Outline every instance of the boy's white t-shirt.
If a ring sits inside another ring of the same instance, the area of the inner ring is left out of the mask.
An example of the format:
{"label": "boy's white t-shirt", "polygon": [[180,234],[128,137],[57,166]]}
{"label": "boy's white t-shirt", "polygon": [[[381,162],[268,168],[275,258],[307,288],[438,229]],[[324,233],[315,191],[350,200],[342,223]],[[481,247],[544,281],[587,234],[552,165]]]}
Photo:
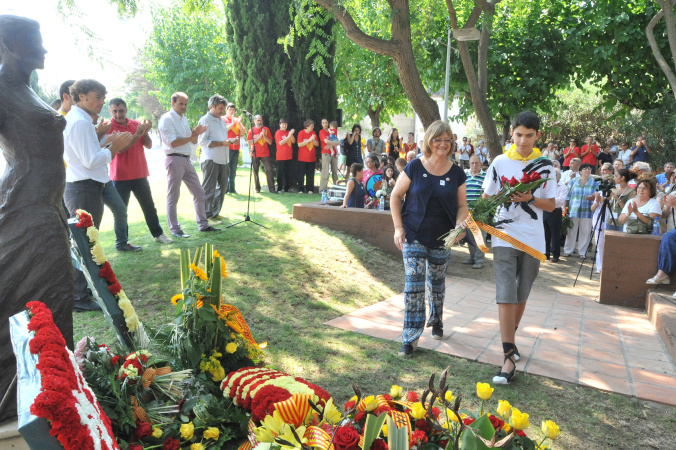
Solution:
{"label": "boy's white t-shirt", "polygon": [[[535,198],[554,199],[558,190],[553,166],[548,158],[541,158],[525,161],[514,160],[503,154],[495,158],[488,169],[483,185],[484,193],[488,195],[496,195],[502,188],[501,177],[521,179],[527,169],[530,174],[535,166],[541,177],[551,179],[538,187],[533,194]],[[544,228],[542,219],[543,211],[532,204],[520,203],[508,203],[498,207],[494,220],[496,223],[505,220],[511,220],[496,227],[510,236],[542,253],[546,250],[545,245]],[[513,247],[512,245],[494,236],[492,240],[492,247]]]}

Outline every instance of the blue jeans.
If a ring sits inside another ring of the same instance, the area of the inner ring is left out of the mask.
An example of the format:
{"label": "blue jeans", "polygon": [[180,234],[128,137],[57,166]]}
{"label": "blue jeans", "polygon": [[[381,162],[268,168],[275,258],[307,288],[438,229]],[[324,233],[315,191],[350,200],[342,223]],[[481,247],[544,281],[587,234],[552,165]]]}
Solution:
{"label": "blue jeans", "polygon": [[147,178],[141,178],[139,179],[114,181],[113,184],[124,204],[128,206],[132,191],[143,212],[146,223],[153,237],[157,237],[163,234],[163,230],[160,224],[152,196],[152,193]]}
{"label": "blue jeans", "polygon": [[229,170],[227,192],[233,193],[236,192],[235,185],[235,181],[236,173],[238,165],[239,157],[239,150],[229,150],[229,160],[228,164]]}
{"label": "blue jeans", "polygon": [[669,275],[673,275],[676,270],[676,230],[671,230],[663,235],[661,240],[660,247],[658,254],[658,268],[662,270]]}
{"label": "blue jeans", "polygon": [[429,248],[416,241],[412,243],[403,243],[403,258],[405,266],[405,290],[404,294],[405,308],[404,325],[402,339],[402,344],[410,344],[418,339],[422,334],[425,323],[425,284],[427,284],[427,301],[429,305],[429,317],[427,321],[427,326],[442,326],[443,305],[445,296],[445,277],[451,251],[444,248]]}
{"label": "blue jeans", "polygon": [[114,229],[116,237],[115,243],[117,250],[127,244],[128,237],[127,207],[112,182],[107,183],[103,192],[104,200],[105,205],[111,210],[114,220]]}

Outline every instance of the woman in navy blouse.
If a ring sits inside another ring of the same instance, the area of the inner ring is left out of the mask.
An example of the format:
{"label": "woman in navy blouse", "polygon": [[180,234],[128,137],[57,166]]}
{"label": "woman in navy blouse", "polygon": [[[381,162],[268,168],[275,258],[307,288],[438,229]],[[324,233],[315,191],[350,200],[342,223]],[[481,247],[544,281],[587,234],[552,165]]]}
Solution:
{"label": "woman in navy blouse", "polygon": [[[453,147],[451,126],[442,121],[435,121],[427,129],[422,148],[423,156],[410,162],[400,175],[391,196],[391,209],[395,230],[394,243],[403,253],[406,277],[405,286],[405,315],[400,356],[411,356],[425,325],[425,284],[431,286],[427,300],[430,309],[426,327],[432,327],[432,338],[440,340],[443,336],[443,322],[442,313],[445,294],[445,275],[451,251],[445,248],[442,236],[463,222],[468,212],[466,197],[465,172],[450,160]],[[457,239],[464,237],[464,232]],[[406,200],[402,207],[404,195]]]}

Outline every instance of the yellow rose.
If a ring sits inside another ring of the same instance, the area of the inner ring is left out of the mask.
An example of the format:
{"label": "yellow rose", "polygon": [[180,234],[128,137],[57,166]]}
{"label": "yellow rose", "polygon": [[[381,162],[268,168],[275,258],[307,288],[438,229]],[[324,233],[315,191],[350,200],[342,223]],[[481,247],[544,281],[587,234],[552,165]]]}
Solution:
{"label": "yellow rose", "polygon": [[363,399],[364,405],[367,411],[371,411],[375,410],[378,406],[378,402],[376,398],[372,395],[368,396]]}
{"label": "yellow rose", "polygon": [[477,394],[480,399],[485,400],[489,400],[492,396],[492,395],[494,388],[491,388],[489,384],[487,383],[483,383],[479,382],[478,384],[477,382]]}
{"label": "yellow rose", "polygon": [[528,428],[530,425],[528,420],[529,416],[527,413],[521,413],[518,409],[513,407],[512,410],[512,414],[509,420],[509,425],[517,430],[522,430]]}
{"label": "yellow rose", "polygon": [[425,417],[426,413],[426,411],[422,403],[418,402],[411,407],[411,414],[413,418],[417,419],[421,419]]}
{"label": "yellow rose", "polygon": [[162,437],[163,433],[163,431],[158,427],[154,427],[153,429],[152,436],[159,439],[160,438]]}
{"label": "yellow rose", "polygon": [[445,394],[444,396],[445,400],[449,403],[452,403],[455,398],[452,393],[452,391],[448,390]]}
{"label": "yellow rose", "polygon": [[557,438],[560,434],[560,430],[557,424],[551,420],[547,420],[542,422],[541,429],[542,433],[548,438],[553,440]]}
{"label": "yellow rose", "polygon": [[190,446],[190,450],[205,450],[205,447],[200,443],[194,443]]}
{"label": "yellow rose", "polygon": [[209,439],[218,440],[220,435],[220,431],[218,428],[214,427],[209,427],[204,431],[203,435],[204,439]]}
{"label": "yellow rose", "polygon": [[189,440],[193,437],[194,431],[194,426],[192,422],[189,422],[189,423],[181,425],[180,430],[181,437],[187,440]]}
{"label": "yellow rose", "polygon": [[500,400],[499,399],[499,404],[496,411],[500,416],[504,418],[508,418],[510,416],[511,410],[511,406],[508,401]]}
{"label": "yellow rose", "polygon": [[225,350],[226,352],[231,354],[237,351],[238,347],[238,346],[235,342],[231,342],[226,345]]}
{"label": "yellow rose", "polygon": [[394,399],[397,399],[403,396],[403,388],[400,386],[396,385],[392,385],[390,392],[390,396]]}

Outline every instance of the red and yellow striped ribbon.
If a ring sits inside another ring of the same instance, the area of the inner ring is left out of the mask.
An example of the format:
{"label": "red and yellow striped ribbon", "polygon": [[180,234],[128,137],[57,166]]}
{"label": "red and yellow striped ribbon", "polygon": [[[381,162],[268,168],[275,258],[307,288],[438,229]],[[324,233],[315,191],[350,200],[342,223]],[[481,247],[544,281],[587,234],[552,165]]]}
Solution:
{"label": "red and yellow striped ribbon", "polygon": [[481,224],[474,221],[473,217],[469,211],[466,221],[469,229],[473,235],[475,240],[476,244],[483,253],[489,252],[489,248],[485,244],[480,229]]}
{"label": "red and yellow striped ribbon", "polygon": [[301,426],[311,409],[309,402],[313,397],[309,394],[294,394],[291,398],[274,404],[274,409],[278,411],[282,420],[286,423],[293,425],[295,427]]}
{"label": "red and yellow striped ribbon", "polygon": [[238,450],[252,450],[253,446],[251,442],[249,440],[245,440],[238,448]]}
{"label": "red and yellow striped ribbon", "polygon": [[139,404],[137,398],[134,396],[130,396],[130,404],[131,402],[134,418],[139,422],[151,422],[145,411]]}
{"label": "red and yellow striped ribbon", "polygon": [[546,261],[546,258],[544,254],[518,240],[495,228],[490,226],[483,223],[476,223],[478,227],[490,234],[497,237],[530,255],[542,262]]}
{"label": "red and yellow striped ribbon", "polygon": [[308,440],[307,445],[313,447],[317,447],[323,450],[334,450],[334,446],[331,442],[331,436],[327,432],[320,428],[315,426],[311,426],[307,428],[305,436]]}
{"label": "red and yellow striped ribbon", "polygon": [[159,368],[149,368],[143,373],[142,380],[143,388],[148,389],[150,385],[154,380],[156,376],[166,375],[172,372],[170,366]]}
{"label": "red and yellow striped ribbon", "polygon": [[[376,396],[377,405],[378,405],[376,409],[381,407],[388,406],[388,403],[386,399],[381,395],[377,395],[379,396]],[[366,411],[366,403],[364,399],[362,399],[358,405],[356,410],[361,412]]]}
{"label": "red and yellow striped ribbon", "polygon": [[389,413],[398,429],[406,426],[409,434],[409,440],[412,434],[412,428],[410,422],[409,415],[403,412],[395,410],[391,410]]}

